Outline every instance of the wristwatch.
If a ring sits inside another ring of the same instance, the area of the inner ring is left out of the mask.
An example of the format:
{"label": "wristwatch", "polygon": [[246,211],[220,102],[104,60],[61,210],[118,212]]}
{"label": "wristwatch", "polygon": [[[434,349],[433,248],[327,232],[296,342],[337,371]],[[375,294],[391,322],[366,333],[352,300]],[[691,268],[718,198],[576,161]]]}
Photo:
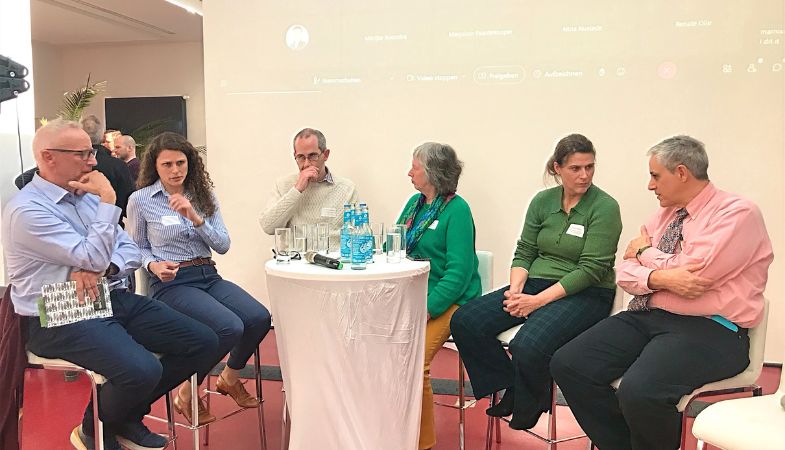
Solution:
{"label": "wristwatch", "polygon": [[652,247],[651,245],[647,245],[638,249],[638,250],[636,253],[636,259],[640,259],[639,258],[644,251]]}

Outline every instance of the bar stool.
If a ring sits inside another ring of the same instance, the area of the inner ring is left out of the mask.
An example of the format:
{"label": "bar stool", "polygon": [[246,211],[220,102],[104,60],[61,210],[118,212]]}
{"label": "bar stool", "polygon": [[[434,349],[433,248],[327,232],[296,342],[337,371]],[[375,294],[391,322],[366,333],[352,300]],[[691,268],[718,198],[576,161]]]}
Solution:
{"label": "bar stool", "polygon": [[[558,438],[556,427],[557,385],[552,381],[551,392],[551,406],[548,412],[548,429],[546,437],[529,430],[521,430],[546,443],[548,450],[555,449],[557,444],[586,437],[585,433],[563,438]],[[496,429],[496,442],[501,443],[500,426],[501,420],[509,421],[505,418],[497,418],[489,416],[486,437],[486,450],[490,450],[492,445],[493,430]],[[499,334],[497,338],[503,345],[506,348],[517,333],[524,324],[519,324]],[[491,398],[491,405],[496,404],[498,393],[494,393]]]}
{"label": "bar stool", "polygon": [[224,395],[211,389],[210,375],[206,376],[207,388],[203,390],[203,396],[199,396],[199,387],[196,374],[192,375],[190,380],[191,386],[191,423],[186,422],[182,423],[174,420],[172,412],[172,396],[171,392],[166,393],[167,419],[150,415],[146,417],[156,421],[171,423],[170,430],[172,440],[173,450],[177,450],[176,439],[176,427],[181,427],[188,430],[192,433],[194,450],[200,450],[200,430],[204,427],[204,446],[209,445],[209,427],[213,424],[247,410],[256,409],[258,423],[260,442],[262,450],[267,450],[266,430],[264,423],[263,396],[260,365],[260,355],[258,347],[254,353],[254,368],[255,376],[256,398],[259,403],[258,408],[244,408],[240,407],[218,418],[213,423],[198,425],[198,404],[197,397],[205,400],[209,410],[211,395]]}
{"label": "bar stool", "polygon": [[[476,404],[477,400],[473,399],[466,401],[465,394],[465,369],[459,352],[458,357],[458,401],[454,404],[450,404],[438,402],[433,402],[437,405],[457,409],[459,413],[458,430],[459,428],[459,450],[464,450],[465,446],[465,410]],[[493,253],[489,251],[476,250],[476,254],[478,259],[478,270],[481,281],[481,289],[483,295],[491,291],[493,283]],[[455,349],[453,337],[450,336],[445,345]]]}
{"label": "bar stool", "polygon": [[[103,433],[104,435],[103,424],[99,419],[98,410],[98,399],[97,390],[99,385],[103,384],[107,381],[105,377],[93,371],[89,370],[65,360],[59,359],[53,359],[41,357],[27,350],[28,369],[34,369],[81,372],[86,374],[91,383],[91,394],[96,445],[96,450],[104,450]],[[174,424],[171,401],[171,397],[167,395],[166,405],[167,411],[167,423],[169,431],[169,441],[166,445],[174,444],[175,437]],[[20,418],[20,428],[19,432],[21,444],[21,434],[22,422]]]}

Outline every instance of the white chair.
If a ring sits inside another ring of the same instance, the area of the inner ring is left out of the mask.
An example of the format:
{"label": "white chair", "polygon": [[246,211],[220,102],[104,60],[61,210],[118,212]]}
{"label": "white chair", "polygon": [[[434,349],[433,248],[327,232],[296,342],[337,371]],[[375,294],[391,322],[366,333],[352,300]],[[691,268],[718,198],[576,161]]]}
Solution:
{"label": "white chair", "polygon": [[[682,431],[680,448],[684,448],[687,432],[686,422],[687,418],[686,411],[691,403],[698,398],[736,393],[751,392],[754,397],[762,396],[762,388],[755,384],[762,371],[769,309],[769,301],[765,298],[763,317],[759,325],[748,330],[750,343],[749,356],[750,363],[744,371],[730,378],[707,384],[696,389],[691,393],[682,397],[676,408],[682,415]],[[614,381],[611,385],[617,390],[623,377]]]}
{"label": "white chair", "polygon": [[[86,374],[91,383],[91,395],[92,401],[96,448],[98,450],[104,450],[103,433],[103,424],[100,420],[98,414],[98,398],[97,391],[99,385],[103,384],[107,381],[105,377],[93,371],[89,370],[65,360],[44,358],[29,351],[27,353],[28,364],[27,368],[36,369],[66,371],[82,372]],[[175,436],[173,415],[171,404],[171,400],[167,395],[167,421],[169,432],[169,443],[174,443]],[[19,434],[22,435],[21,428],[22,422],[20,416],[20,427]]]}
{"label": "white chair", "polygon": [[[475,404],[477,400],[471,399],[467,402],[465,396],[465,371],[464,366],[459,353],[458,358],[458,399],[456,404],[449,404],[438,402],[434,403],[438,405],[458,409],[459,413],[459,449],[464,450],[465,446],[465,410]],[[493,252],[478,250],[476,253],[478,260],[478,271],[480,276],[481,286],[481,291],[483,295],[491,291],[493,284]],[[444,347],[455,349],[454,342],[451,335]]]}
{"label": "white chair", "polygon": [[723,449],[734,450],[779,450],[785,447],[785,370],[783,370],[780,379],[779,389],[774,394],[757,397],[733,399],[718,402],[710,406],[701,412],[695,420],[692,427],[692,433],[698,440],[697,450],[704,450],[707,443]]}
{"label": "white chair", "polygon": [[[551,407],[548,413],[548,429],[547,436],[542,436],[530,430],[521,430],[546,443],[549,450],[554,449],[558,443],[569,441],[586,437],[585,434],[576,435],[563,438],[558,438],[556,428],[556,414],[557,386],[554,381],[551,390]],[[500,420],[508,420],[489,416],[486,437],[486,450],[491,450],[494,427],[496,431],[496,443],[501,442],[500,429]],[[510,343],[524,324],[519,324],[497,335],[497,339],[502,343],[504,347],[508,347]],[[495,405],[498,393],[493,393],[490,403]]]}

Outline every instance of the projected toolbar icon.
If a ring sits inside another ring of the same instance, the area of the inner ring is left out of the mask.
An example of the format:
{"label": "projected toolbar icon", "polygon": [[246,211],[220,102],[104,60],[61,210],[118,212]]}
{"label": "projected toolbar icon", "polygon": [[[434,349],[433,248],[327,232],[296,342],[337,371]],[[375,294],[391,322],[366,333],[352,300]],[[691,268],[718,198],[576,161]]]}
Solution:
{"label": "projected toolbar icon", "polygon": [[286,32],[285,39],[286,45],[293,50],[301,50],[308,45],[310,38],[308,30],[304,26],[297,24],[290,26]]}

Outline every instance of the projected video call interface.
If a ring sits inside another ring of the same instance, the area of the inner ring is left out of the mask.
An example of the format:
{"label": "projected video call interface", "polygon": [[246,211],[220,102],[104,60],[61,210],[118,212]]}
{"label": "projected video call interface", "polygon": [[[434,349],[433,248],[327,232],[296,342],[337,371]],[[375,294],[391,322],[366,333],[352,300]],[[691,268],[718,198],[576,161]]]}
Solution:
{"label": "projected video call interface", "polygon": [[[623,2],[599,1],[533,2],[513,0],[470,1],[399,1],[394,3],[347,0],[335,2],[300,1],[284,2],[263,1],[258,12],[261,23],[255,42],[248,42],[248,51],[256,55],[248,64],[258,65],[259,78],[234,88],[241,92],[307,91],[370,85],[472,85],[476,86],[576,81],[609,82],[629,80],[673,81],[722,77],[743,77],[751,82],[785,79],[785,39],[782,0],[757,1],[753,9],[741,1],[657,1]],[[276,61],[272,67],[264,61]]]}

